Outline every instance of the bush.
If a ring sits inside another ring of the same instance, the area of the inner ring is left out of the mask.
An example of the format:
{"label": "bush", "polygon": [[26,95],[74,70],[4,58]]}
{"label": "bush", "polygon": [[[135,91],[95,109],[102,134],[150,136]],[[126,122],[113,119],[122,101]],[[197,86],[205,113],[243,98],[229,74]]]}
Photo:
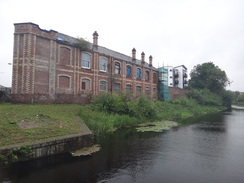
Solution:
{"label": "bush", "polygon": [[186,92],[186,95],[188,98],[196,100],[198,104],[202,105],[213,106],[220,106],[222,105],[222,101],[221,96],[217,96],[219,95],[213,93],[207,89],[197,90],[199,89],[191,89]]}
{"label": "bush", "polygon": [[104,93],[98,96],[97,96],[92,99],[92,106],[94,110],[107,113],[110,114],[129,115],[131,117],[135,117],[141,119],[154,119],[156,114],[156,109],[155,105],[153,101],[144,96],[139,97],[135,100],[130,100],[128,95],[120,95],[114,94]]}
{"label": "bush", "polygon": [[234,94],[230,91],[223,91],[222,94],[222,99],[223,105],[229,108],[230,108],[232,103],[234,99]]}

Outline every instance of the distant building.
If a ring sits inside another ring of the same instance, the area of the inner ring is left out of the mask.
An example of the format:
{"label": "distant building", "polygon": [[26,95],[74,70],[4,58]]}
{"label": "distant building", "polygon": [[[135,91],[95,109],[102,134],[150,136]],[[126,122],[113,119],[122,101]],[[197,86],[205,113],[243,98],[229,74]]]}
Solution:
{"label": "distant building", "polygon": [[174,87],[178,88],[183,89],[188,86],[188,77],[187,68],[183,65],[181,65],[176,67],[170,66],[163,67],[166,68],[168,71],[168,86],[170,87]]}
{"label": "distant building", "polygon": [[88,43],[87,47],[80,47],[78,39],[52,30],[49,31],[40,29],[38,25],[31,23],[15,23],[13,65],[12,88],[12,103],[76,103],[83,104],[89,102],[92,95],[97,95],[103,92],[119,93],[124,92],[130,93],[134,97],[144,94],[152,98],[158,98],[158,71],[153,65],[152,56],[149,57],[149,63],[146,62],[145,53],[142,51],[140,60],[136,58],[136,49],[132,49],[132,57],[117,52],[98,45],[98,32],[93,32],[93,43]]}

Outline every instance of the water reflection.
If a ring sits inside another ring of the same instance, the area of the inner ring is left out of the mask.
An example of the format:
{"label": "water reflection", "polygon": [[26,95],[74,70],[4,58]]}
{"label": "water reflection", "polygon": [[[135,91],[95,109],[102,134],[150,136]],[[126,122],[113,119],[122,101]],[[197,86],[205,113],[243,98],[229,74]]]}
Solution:
{"label": "water reflection", "polygon": [[102,150],[92,156],[88,157],[73,158],[67,155],[61,158],[62,162],[58,163],[53,162],[48,165],[39,163],[38,167],[33,164],[25,164],[0,171],[0,182],[7,181],[22,183],[35,182],[44,182],[48,183],[63,182],[134,182],[142,183],[155,182],[218,182],[243,182],[244,177],[243,173],[244,165],[244,135],[243,131],[244,127],[244,111],[238,111],[234,110],[231,112],[226,112],[223,114],[209,115],[199,119],[199,123],[184,125],[162,133],[155,133],[151,132],[139,133],[132,129],[122,129],[113,134],[105,136],[99,140]]}

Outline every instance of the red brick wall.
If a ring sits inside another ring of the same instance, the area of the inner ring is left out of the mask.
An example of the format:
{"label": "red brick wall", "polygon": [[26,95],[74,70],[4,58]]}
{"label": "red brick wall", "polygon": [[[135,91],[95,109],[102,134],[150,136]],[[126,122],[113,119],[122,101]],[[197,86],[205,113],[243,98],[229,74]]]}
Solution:
{"label": "red brick wall", "polygon": [[173,99],[179,98],[185,96],[185,90],[184,90],[180,88],[173,87],[169,87],[169,94],[170,100]]}
{"label": "red brick wall", "polygon": [[[79,48],[67,43],[57,42],[56,37],[56,31],[51,31],[41,30],[38,25],[30,23],[24,24],[15,24],[14,52],[13,65],[13,78],[12,91],[13,95],[12,99],[13,103],[85,103],[89,102],[91,95],[97,95],[104,91],[100,91],[100,81],[107,81],[107,92],[110,92],[114,90],[113,85],[115,81],[121,85],[121,90],[125,91],[127,83],[132,85],[133,96],[136,97],[136,86],[142,86],[142,93],[145,93],[146,86],[150,88],[150,97],[153,97],[153,88],[157,87],[157,82],[153,84],[153,72],[157,72],[150,68],[145,69],[143,65],[139,66],[134,63],[128,63],[122,60],[119,60],[106,55],[102,55],[97,52],[88,52],[91,56],[91,64],[89,69],[82,68],[81,63],[81,56],[82,52]],[[99,61],[100,57],[107,58],[107,72],[101,72],[99,68]],[[86,91],[82,90],[82,78],[90,79],[90,91]],[[121,62],[121,71],[120,75],[114,75],[114,62]],[[133,75],[130,79],[126,77],[126,65],[128,64],[132,65]],[[136,68],[140,67],[142,71],[142,79],[136,79]],[[147,69],[150,72],[149,81],[145,81],[145,73]]]}

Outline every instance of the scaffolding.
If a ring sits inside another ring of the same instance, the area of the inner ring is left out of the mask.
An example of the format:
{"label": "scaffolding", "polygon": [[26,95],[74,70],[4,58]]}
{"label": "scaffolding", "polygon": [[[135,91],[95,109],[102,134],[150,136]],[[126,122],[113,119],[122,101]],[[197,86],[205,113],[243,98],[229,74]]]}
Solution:
{"label": "scaffolding", "polygon": [[168,70],[163,67],[159,68],[158,67],[159,79],[159,84],[158,91],[159,89],[158,93],[159,97],[158,95],[159,100],[166,101],[170,100],[169,99],[169,95],[168,80]]}

